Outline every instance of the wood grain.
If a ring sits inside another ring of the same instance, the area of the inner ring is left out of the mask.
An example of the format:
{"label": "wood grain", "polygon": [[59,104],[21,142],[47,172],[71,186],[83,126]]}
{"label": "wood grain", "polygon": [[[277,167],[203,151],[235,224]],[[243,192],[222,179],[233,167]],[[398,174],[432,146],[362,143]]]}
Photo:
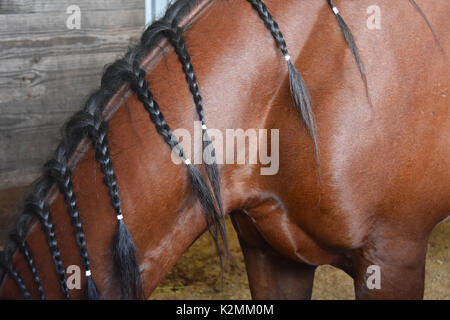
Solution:
{"label": "wood grain", "polygon": [[[55,0],[1,0],[0,6],[0,189],[28,184],[38,176],[41,167],[57,144],[60,136],[60,129],[64,122],[76,111],[81,109],[90,92],[98,88],[105,65],[113,62],[127,51],[127,48],[137,42],[144,28],[144,0],[77,0],[73,1]],[[81,29],[69,30],[66,26],[66,21],[69,16],[65,11],[69,5],[78,5],[81,11]]]}

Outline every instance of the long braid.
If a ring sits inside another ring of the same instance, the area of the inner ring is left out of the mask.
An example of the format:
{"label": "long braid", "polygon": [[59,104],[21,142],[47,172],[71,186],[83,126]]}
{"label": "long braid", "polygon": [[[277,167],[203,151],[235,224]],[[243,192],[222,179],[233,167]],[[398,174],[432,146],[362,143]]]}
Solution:
{"label": "long braid", "polygon": [[[103,181],[106,186],[110,201],[116,215],[118,225],[117,226],[113,241],[112,257],[114,264],[115,275],[118,279],[122,297],[122,299],[132,299],[141,298],[143,293],[142,282],[137,255],[137,250],[124,220],[118,186],[108,145],[107,135],[107,123],[102,120],[101,110],[97,107],[105,98],[105,91],[113,91],[113,89],[108,88],[104,88],[91,96],[84,110],[77,113],[71,122],[69,122],[66,129],[66,136],[71,137],[82,134],[79,132],[86,132],[93,144],[95,152],[95,158],[98,163],[103,174]],[[102,81],[111,74],[107,71],[104,76]]]}
{"label": "long braid", "polygon": [[53,158],[45,166],[44,171],[48,176],[56,181],[66,204],[67,211],[70,217],[73,228],[76,241],[85,271],[87,282],[85,292],[85,298],[91,300],[96,300],[100,299],[100,295],[91,275],[90,259],[88,254],[85,234],[76,200],[76,197],[73,188],[71,171],[67,164],[67,160],[64,146],[62,143],[57,149]]}
{"label": "long braid", "polygon": [[130,299],[141,298],[143,292],[142,287],[142,279],[140,273],[137,255],[137,250],[127,227],[124,223],[118,186],[114,172],[114,168],[111,159],[106,136],[107,128],[107,124],[98,117],[96,117],[93,129],[90,134],[94,144],[95,152],[95,159],[99,162],[103,175],[103,180],[107,188],[110,198],[110,202],[116,214],[118,225],[114,239],[112,252],[116,274],[119,279],[123,299]]}
{"label": "long braid", "polygon": [[291,58],[288,51],[286,43],[277,23],[273,18],[266,6],[261,0],[247,0],[257,12],[259,16],[263,21],[265,26],[270,32],[278,47],[284,56],[288,66],[290,85],[290,91],[296,108],[300,113],[305,124],[313,140],[315,154],[320,174],[320,159],[317,138],[317,132],[309,92],[305,83],[300,74],[291,61]]}
{"label": "long braid", "polygon": [[34,282],[36,286],[39,296],[41,300],[46,300],[46,296],[42,285],[41,280],[36,267],[32,253],[28,245],[26,240],[15,233],[11,235],[11,239],[17,244],[19,250],[23,255],[32,274]]}
{"label": "long braid", "polygon": [[221,237],[224,239],[225,253],[228,252],[226,236],[225,214],[224,214],[220,188],[220,177],[215,155],[215,150],[212,142],[208,135],[203,105],[203,100],[200,92],[198,83],[190,57],[182,35],[184,30],[176,25],[174,25],[169,29],[167,30],[167,34],[177,54],[187,81],[196,109],[198,115],[202,125],[202,136],[203,138],[202,149],[203,156],[207,158],[204,159],[205,167],[208,178],[213,188],[214,195],[220,212],[223,226],[221,229],[224,233]]}
{"label": "long braid", "polygon": [[70,299],[69,288],[68,290],[65,272],[58,244],[55,233],[55,229],[49,207],[47,203],[43,200],[35,195],[32,194],[28,197],[25,210],[27,210],[32,213],[34,213],[41,223],[41,226],[46,238],[54,265],[61,291],[65,299]]}

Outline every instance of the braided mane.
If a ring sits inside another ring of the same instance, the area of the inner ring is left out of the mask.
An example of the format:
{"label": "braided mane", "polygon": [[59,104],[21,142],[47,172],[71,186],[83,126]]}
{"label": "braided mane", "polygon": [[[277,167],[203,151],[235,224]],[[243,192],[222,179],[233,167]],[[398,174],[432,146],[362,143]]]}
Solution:
{"label": "braided mane", "polygon": [[[92,276],[85,238],[72,185],[69,160],[84,137],[90,140],[95,150],[95,158],[99,162],[112,207],[116,215],[118,222],[113,244],[113,252],[114,270],[121,289],[122,298],[132,299],[142,297],[142,285],[135,247],[131,236],[124,222],[119,191],[106,137],[107,124],[103,118],[104,107],[122,85],[127,84],[142,103],[157,131],[169,147],[182,158],[187,166],[193,192],[199,200],[209,231],[212,236],[222,264],[222,251],[219,243],[221,239],[227,253],[226,231],[220,189],[219,173],[215,159],[214,147],[207,133],[202,99],[192,64],[182,36],[184,30],[179,27],[180,19],[196,5],[200,0],[179,0],[172,5],[161,20],[154,23],[145,30],[138,45],[128,51],[125,56],[108,67],[101,80],[101,87],[90,96],[83,110],[75,114],[67,123],[63,137],[52,159],[45,164],[43,175],[37,182],[25,204],[25,208],[12,232],[12,236],[0,258],[0,263],[4,270],[15,282],[26,299],[32,297],[13,263],[12,256],[17,246],[26,259],[31,271],[41,299],[45,299],[45,294],[30,251],[26,242],[26,235],[32,216],[37,217],[40,221],[48,243],[63,296],[67,299],[70,298],[60,252],[55,234],[49,206],[46,200],[49,191],[55,183],[63,195],[72,224],[87,280],[85,295],[86,299],[97,299],[101,298]],[[163,36],[168,38],[179,58],[203,129],[203,151],[210,149],[206,154],[211,158],[204,162],[207,176],[212,188],[212,192],[200,172],[192,164],[174,136],[150,90],[146,78],[146,73],[141,67],[142,60]],[[309,93],[303,79],[291,61],[285,41],[277,23],[261,0],[247,0],[262,20],[286,60],[289,73],[290,87],[294,105],[299,112],[313,140],[317,160],[319,163],[316,129]]]}
{"label": "braided mane", "polygon": [[[89,138],[94,146],[96,159],[100,164],[113,208],[118,218],[118,224],[113,251],[115,270],[118,275],[123,298],[139,298],[142,293],[142,283],[139,272],[134,244],[123,221],[119,192],[106,140],[107,124],[103,119],[104,108],[121,86],[127,83],[142,84],[146,73],[138,67],[145,56],[163,38],[159,23],[153,23],[143,34],[138,45],[128,51],[125,56],[107,69],[101,80],[101,87],[91,95],[82,111],[78,112],[70,118],[65,126],[61,141],[52,157],[44,166],[43,174],[34,184],[24,204],[23,209],[11,231],[9,239],[0,255],[0,283],[6,274],[10,276],[26,299],[30,299],[31,295],[23,280],[14,266],[12,258],[16,248],[24,255],[32,274],[41,299],[46,298],[26,237],[33,217],[38,219],[46,238],[64,298],[70,298],[61,256],[47,199],[49,193],[53,186],[57,185],[64,198],[69,216],[70,216],[83,264],[87,277],[87,289],[84,296],[89,299],[97,299],[101,297],[90,275],[90,262],[86,247],[85,237],[80,218],[72,183],[69,162],[75,151],[85,138]],[[179,0],[169,7],[161,21],[177,24],[200,0]],[[140,80],[132,76],[126,72],[139,70]],[[209,226],[216,224],[215,217],[207,221]],[[200,175],[192,165],[194,173]],[[211,206],[214,207],[214,203],[210,198]],[[223,227],[217,226],[217,230]]]}
{"label": "braided mane", "polygon": [[[122,298],[128,299],[141,298],[143,291],[136,250],[132,237],[124,221],[119,190],[111,159],[106,135],[108,126],[103,114],[105,106],[123,85],[128,85],[142,103],[157,131],[172,151],[184,160],[188,170],[193,193],[198,199],[222,264],[222,255],[227,253],[225,218],[221,197],[219,172],[215,158],[214,146],[208,136],[202,98],[192,64],[183,37],[183,28],[179,27],[180,21],[200,0],[178,0],[167,11],[164,17],[147,28],[143,34],[138,45],[127,52],[124,57],[107,68],[101,80],[101,87],[91,95],[83,109],[72,116],[66,124],[62,139],[50,160],[44,165],[43,174],[35,183],[11,232],[9,240],[0,256],[0,283],[6,274],[14,281],[25,299],[31,299],[31,294],[13,263],[13,254],[17,248],[24,257],[30,270],[40,298],[45,300],[46,296],[32,254],[26,239],[31,220],[35,217],[39,221],[47,242],[64,299],[70,299],[63,263],[47,198],[53,186],[57,186],[64,199],[71,222],[87,280],[85,294],[86,299],[100,299],[101,295],[98,290],[90,270],[90,261],[84,232],[73,188],[70,161],[75,151],[86,138],[90,141],[95,151],[95,159],[100,165],[112,208],[117,218],[117,227],[113,242],[112,259],[114,263],[114,274],[119,282]],[[146,73],[141,66],[143,59],[156,45],[163,38],[167,38],[173,46],[181,64],[203,131],[203,152],[210,158],[205,161],[206,174],[212,191],[198,169],[192,165],[164,117],[150,90],[146,78]],[[286,43],[277,23],[261,0],[247,0],[258,14],[266,27],[270,32],[278,48],[286,59],[289,73],[290,90],[293,102],[312,138],[318,165],[320,164],[313,110],[306,84],[290,59]],[[358,66],[370,104],[366,74],[354,39],[349,29],[332,0],[327,1],[335,15],[344,38]],[[423,12],[414,1],[410,1],[425,19]],[[426,20],[430,30],[432,25]],[[432,31],[436,41],[438,36]],[[224,247],[222,251],[220,240]]]}

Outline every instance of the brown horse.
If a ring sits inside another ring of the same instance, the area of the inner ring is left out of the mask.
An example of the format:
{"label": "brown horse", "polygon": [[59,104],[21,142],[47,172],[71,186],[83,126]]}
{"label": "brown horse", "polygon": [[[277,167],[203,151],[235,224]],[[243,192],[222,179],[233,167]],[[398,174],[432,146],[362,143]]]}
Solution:
{"label": "brown horse", "polygon": [[[368,30],[365,11],[374,1],[335,1],[356,39],[367,78],[368,94],[354,57],[326,1],[265,0],[289,47],[291,60],[301,72],[310,91],[315,120],[308,113],[308,101],[295,101],[303,115],[295,110],[289,91],[289,77],[280,50],[278,27],[247,1],[179,1],[166,15],[164,21],[178,24],[186,29],[184,35],[204,100],[200,100],[190,61],[182,60],[183,46],[178,33],[163,23],[153,25],[141,44],[145,53],[133,51],[113,71],[123,68],[122,77],[105,76],[102,85],[106,92],[92,97],[85,110],[85,120],[79,115],[75,122],[83,125],[83,130],[67,136],[77,145],[59,149],[26,205],[25,214],[12,234],[14,243],[7,246],[1,263],[5,271],[0,290],[1,298],[82,298],[81,291],[64,288],[66,266],[81,265],[88,271],[83,281],[90,297],[140,297],[138,276],[133,273],[133,244],[129,235],[134,239],[145,297],[149,296],[174,263],[208,227],[217,241],[224,236],[221,212],[230,215],[237,231],[245,259],[252,297],[258,299],[310,299],[315,268],[320,265],[331,264],[346,271],[354,280],[356,295],[358,299],[389,298],[417,299],[423,297],[425,258],[428,238],[433,228],[448,217],[450,205],[450,129],[448,91],[450,86],[448,21],[450,3],[446,1],[418,1],[419,10],[408,1],[375,0],[382,13],[381,30]],[[279,129],[279,172],[274,175],[260,175],[261,165],[226,164],[220,166],[222,210],[218,193],[211,178],[211,192],[199,190],[207,185],[167,133],[168,127],[194,130],[193,122],[201,112],[199,101],[203,104],[208,126],[224,132],[228,128]],[[104,102],[103,117],[110,122],[106,145],[104,124],[89,107]],[[368,286],[371,265],[377,265],[381,278],[377,288]],[[182,157],[188,167],[174,164],[165,142]],[[111,242],[115,241],[114,258],[131,258],[117,268],[111,258]],[[120,285],[125,281],[135,282],[125,292]],[[135,64],[141,58],[146,77]],[[295,85],[295,75],[290,67],[291,85]],[[145,43],[150,37],[154,43],[148,49]],[[156,99],[150,96],[144,76]],[[119,220],[114,222],[113,208]],[[426,23],[433,27],[435,38]],[[148,111],[155,126],[148,120]],[[64,166],[69,155],[69,167]],[[183,61],[184,75],[179,60]]]}

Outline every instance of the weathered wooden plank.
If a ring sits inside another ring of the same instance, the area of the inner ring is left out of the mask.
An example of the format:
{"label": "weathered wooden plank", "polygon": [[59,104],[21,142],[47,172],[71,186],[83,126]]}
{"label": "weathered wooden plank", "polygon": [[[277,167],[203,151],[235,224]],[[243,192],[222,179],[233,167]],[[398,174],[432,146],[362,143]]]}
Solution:
{"label": "weathered wooden plank", "polygon": [[43,37],[18,37],[13,40],[9,38],[5,39],[0,35],[0,60],[21,58],[25,59],[29,58],[38,59],[42,56],[59,55],[67,54],[69,52],[73,55],[93,52],[97,53],[114,52],[123,52],[128,43],[136,42],[142,33],[140,29],[132,28],[121,29],[105,31],[92,31],[87,35],[75,32],[70,34],[58,32],[50,32]]}
{"label": "weathered wooden plank", "polygon": [[[76,89],[80,88],[85,89],[99,85],[102,71],[104,68],[104,64],[111,63],[123,53],[113,52],[106,53],[94,53],[82,55],[72,55],[48,57],[43,57],[35,63],[31,61],[20,59],[10,59],[2,61],[3,65],[0,70],[0,109],[4,112],[21,112],[29,110],[21,107],[20,103],[25,103],[31,99],[36,99],[34,103],[38,106],[44,107],[58,96],[64,97],[77,94]],[[23,63],[19,70],[14,70],[14,66]]]}
{"label": "weathered wooden plank", "polygon": [[44,35],[49,32],[58,31],[66,33],[80,33],[84,34],[94,30],[109,30],[109,28],[118,29],[131,27],[143,29],[145,16],[143,10],[139,9],[129,9],[131,10],[112,11],[104,10],[100,10],[92,12],[81,12],[80,21],[80,29],[67,29],[66,22],[70,15],[65,12],[48,12],[37,14],[33,13],[29,14],[14,14],[4,15],[0,14],[0,23],[1,27],[0,32],[0,36],[9,35],[15,37],[22,35]]}
{"label": "weathered wooden plank", "polygon": [[[41,124],[38,129],[31,127],[14,136],[10,136],[2,137],[1,148],[2,157],[7,151],[24,156],[18,162],[13,158],[2,160],[2,166],[0,172],[0,174],[11,171],[20,170],[23,168],[38,167],[42,166],[44,162],[43,161],[49,156],[51,151],[55,148],[59,139],[60,124],[61,118],[57,123]],[[21,139],[20,143],[16,143],[16,139]],[[45,141],[45,143],[41,143],[40,141]]]}
{"label": "weathered wooden plank", "polygon": [[[101,0],[97,1],[79,0],[74,1],[56,0],[1,0],[0,6],[0,188],[22,185],[33,180],[59,140],[61,126],[74,112],[82,107],[90,92],[99,86],[105,64],[111,63],[124,54],[129,46],[138,40],[144,28],[144,0]],[[67,13],[65,8],[74,4],[81,8],[81,30],[68,30],[66,26]]]}
{"label": "weathered wooden plank", "polygon": [[106,10],[115,11],[120,10],[137,9],[144,10],[144,1],[138,0],[100,0],[90,1],[68,0],[47,0],[43,1],[29,0],[2,0],[0,3],[0,14],[31,13],[54,12],[66,11],[66,8],[72,5],[78,5],[82,11]]}

